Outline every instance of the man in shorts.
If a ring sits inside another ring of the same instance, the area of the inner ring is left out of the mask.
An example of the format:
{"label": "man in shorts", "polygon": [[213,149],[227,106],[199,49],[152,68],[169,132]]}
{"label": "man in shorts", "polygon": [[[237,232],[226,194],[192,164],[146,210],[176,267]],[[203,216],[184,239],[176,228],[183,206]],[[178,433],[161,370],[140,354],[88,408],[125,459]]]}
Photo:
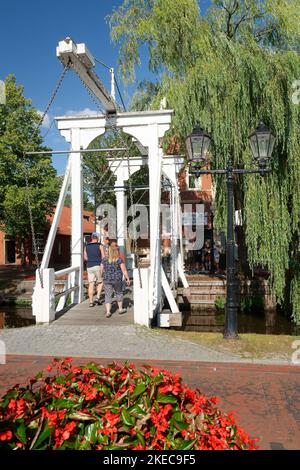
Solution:
{"label": "man in shorts", "polygon": [[89,303],[89,307],[94,307],[93,295],[94,297],[94,286],[96,283],[97,289],[97,293],[96,304],[100,305],[101,303],[100,298],[103,286],[102,276],[100,270],[100,266],[104,253],[103,245],[99,242],[99,235],[96,231],[92,235],[91,240],[86,246],[84,252],[84,259],[87,263],[88,281],[89,285],[88,289]]}

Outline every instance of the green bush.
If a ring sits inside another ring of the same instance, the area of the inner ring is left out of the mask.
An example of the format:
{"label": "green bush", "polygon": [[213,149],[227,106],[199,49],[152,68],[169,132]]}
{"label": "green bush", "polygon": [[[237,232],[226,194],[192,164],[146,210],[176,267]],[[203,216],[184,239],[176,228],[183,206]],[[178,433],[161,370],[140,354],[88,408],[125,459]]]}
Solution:
{"label": "green bush", "polygon": [[263,313],[264,311],[264,303],[263,296],[261,295],[254,295],[256,296],[248,297],[243,297],[240,302],[240,310],[241,312],[246,314],[257,313]]}
{"label": "green bush", "polygon": [[225,309],[226,299],[222,297],[218,296],[215,300],[215,306],[218,311],[224,311]]}

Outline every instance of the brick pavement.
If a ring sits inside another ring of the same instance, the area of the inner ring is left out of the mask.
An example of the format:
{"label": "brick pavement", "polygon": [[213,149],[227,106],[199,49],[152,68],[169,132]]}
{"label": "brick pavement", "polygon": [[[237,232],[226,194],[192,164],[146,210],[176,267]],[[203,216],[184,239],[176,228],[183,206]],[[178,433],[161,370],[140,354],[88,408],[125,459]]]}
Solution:
{"label": "brick pavement", "polygon": [[[220,408],[229,411],[235,410],[238,423],[253,437],[258,437],[260,441],[260,449],[278,450],[282,449],[291,450],[300,449],[300,366],[259,365],[235,363],[219,363],[187,361],[155,361],[134,360],[137,366],[141,366],[145,363],[150,363],[180,374],[190,386],[199,388],[209,396],[219,396],[221,399],[219,403]],[[0,365],[0,395],[16,383],[25,384],[28,379],[46,366],[53,358],[42,356],[26,356],[8,355],[6,365]],[[90,360],[103,364],[111,363],[113,359],[97,359],[93,358]],[[76,358],[73,363],[80,364],[88,362],[89,358]]]}

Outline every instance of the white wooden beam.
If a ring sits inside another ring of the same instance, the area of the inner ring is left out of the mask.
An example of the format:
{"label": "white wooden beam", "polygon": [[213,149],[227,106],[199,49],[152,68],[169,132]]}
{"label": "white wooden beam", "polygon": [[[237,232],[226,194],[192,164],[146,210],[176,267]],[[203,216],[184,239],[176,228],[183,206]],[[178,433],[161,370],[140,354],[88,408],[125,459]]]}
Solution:
{"label": "white wooden beam", "polygon": [[70,158],[69,156],[64,178],[59,197],[56,207],[53,219],[47,240],[41,264],[41,269],[47,268],[49,264],[50,259],[52,250],[56,235],[59,222],[64,204],[65,199],[70,182],[71,174],[71,169]]}
{"label": "white wooden beam", "polygon": [[[72,153],[72,150],[70,154],[71,168],[71,192],[72,204],[71,213],[72,217],[71,224],[72,229],[71,248],[71,261],[72,267],[79,267],[79,270],[73,275],[79,278],[73,280],[74,286],[78,280],[79,290],[72,293],[72,303],[79,303],[83,301],[83,194],[82,161],[82,156],[78,153]],[[72,149],[80,149],[80,129],[76,128],[71,130]]]}

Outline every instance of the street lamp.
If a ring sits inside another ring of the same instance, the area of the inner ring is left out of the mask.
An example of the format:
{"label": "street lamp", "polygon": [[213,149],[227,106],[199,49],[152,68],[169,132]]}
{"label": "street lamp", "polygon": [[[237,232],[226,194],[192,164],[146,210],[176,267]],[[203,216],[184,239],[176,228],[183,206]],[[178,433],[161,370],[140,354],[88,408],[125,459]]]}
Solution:
{"label": "street lamp", "polygon": [[252,151],[253,157],[254,162],[258,164],[259,168],[265,169],[267,165],[271,158],[275,142],[275,137],[269,130],[263,122],[261,121],[255,132],[250,135],[249,138],[250,146]]}
{"label": "street lamp", "polygon": [[267,166],[270,161],[275,142],[275,137],[268,129],[262,121],[255,132],[249,136],[249,140],[253,156],[254,163],[258,166],[257,170],[253,169],[233,168],[233,162],[231,158],[228,160],[226,169],[218,169],[202,170],[201,168],[208,164],[208,157],[207,153],[212,138],[197,124],[190,135],[186,139],[186,143],[188,158],[190,164],[189,173],[198,175],[203,174],[222,174],[226,175],[227,196],[227,229],[226,252],[226,300],[225,315],[224,338],[229,339],[234,339],[238,338],[237,325],[237,316],[238,304],[236,292],[237,288],[235,273],[235,250],[234,227],[234,202],[233,179],[233,174],[249,174],[258,173],[262,176],[271,171]]}
{"label": "street lamp", "polygon": [[201,127],[199,123],[197,123],[193,130],[191,134],[187,136],[186,141],[186,145],[188,157],[188,161],[195,163],[201,167],[207,165],[207,154],[211,141],[210,135],[205,132]]}

